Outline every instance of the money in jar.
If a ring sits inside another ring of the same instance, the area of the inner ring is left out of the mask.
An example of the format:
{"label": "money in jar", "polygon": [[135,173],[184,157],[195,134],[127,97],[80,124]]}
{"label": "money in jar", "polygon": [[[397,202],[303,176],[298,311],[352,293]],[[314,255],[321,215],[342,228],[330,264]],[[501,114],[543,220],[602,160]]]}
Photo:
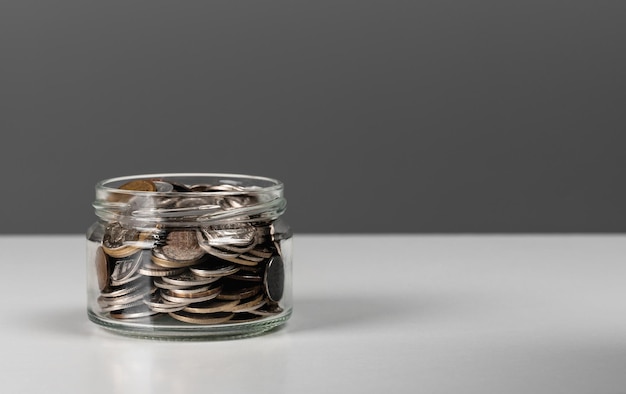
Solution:
{"label": "money in jar", "polygon": [[177,173],[129,176],[107,179],[96,184],[94,206],[96,219],[87,232],[87,314],[91,321],[104,328],[123,335],[146,338],[179,340],[237,338],[267,333],[284,325],[292,313],[292,231],[282,216],[286,209],[283,183],[275,179],[257,176],[234,174]]}

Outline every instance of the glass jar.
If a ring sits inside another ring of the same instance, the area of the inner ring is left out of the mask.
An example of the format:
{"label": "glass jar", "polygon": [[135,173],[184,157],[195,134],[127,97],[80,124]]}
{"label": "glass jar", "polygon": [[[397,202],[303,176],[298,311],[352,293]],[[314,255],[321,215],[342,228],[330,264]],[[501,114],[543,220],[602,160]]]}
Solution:
{"label": "glass jar", "polygon": [[200,339],[245,337],[259,334],[285,324],[292,312],[292,232],[281,216],[286,208],[282,183],[275,179],[237,174],[153,174],[107,179],[96,184],[95,214],[99,218],[89,229],[87,235],[87,307],[90,320],[105,328],[124,335],[161,339]]}

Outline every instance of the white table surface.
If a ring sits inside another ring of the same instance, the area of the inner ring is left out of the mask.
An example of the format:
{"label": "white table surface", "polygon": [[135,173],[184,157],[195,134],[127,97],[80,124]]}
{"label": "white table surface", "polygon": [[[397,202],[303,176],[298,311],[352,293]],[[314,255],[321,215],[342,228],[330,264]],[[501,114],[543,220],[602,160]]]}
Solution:
{"label": "white table surface", "polygon": [[87,320],[85,305],[85,241],[82,236],[0,236],[0,259],[2,269],[0,335],[0,393],[464,393],[612,393],[626,393],[626,235],[366,235],[296,235],[294,239],[294,313],[284,329],[254,338],[214,342],[168,342],[122,337],[103,330]]}

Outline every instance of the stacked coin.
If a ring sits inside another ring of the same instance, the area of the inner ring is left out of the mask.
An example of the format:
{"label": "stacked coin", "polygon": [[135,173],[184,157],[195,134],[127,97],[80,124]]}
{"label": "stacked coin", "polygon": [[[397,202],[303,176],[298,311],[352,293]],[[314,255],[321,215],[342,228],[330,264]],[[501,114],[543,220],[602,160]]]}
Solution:
{"label": "stacked coin", "polygon": [[[160,316],[168,316],[180,322],[195,324],[214,324],[252,321],[283,312],[279,304],[283,296],[285,275],[279,242],[275,239],[272,222],[260,219],[253,221],[230,222],[192,227],[159,227],[152,230],[129,228],[118,222],[111,222],[106,225],[102,242],[96,252],[96,268],[100,295],[98,302],[101,311],[115,318],[126,319]],[[177,191],[176,195],[160,197],[159,205],[179,209],[215,207],[221,210],[236,209],[256,201],[253,194],[246,194],[247,188],[228,185],[185,185],[158,179],[124,184],[119,189],[149,191]],[[215,196],[204,196],[197,191],[225,191],[238,193]],[[185,192],[193,192],[189,198],[180,197]]]}

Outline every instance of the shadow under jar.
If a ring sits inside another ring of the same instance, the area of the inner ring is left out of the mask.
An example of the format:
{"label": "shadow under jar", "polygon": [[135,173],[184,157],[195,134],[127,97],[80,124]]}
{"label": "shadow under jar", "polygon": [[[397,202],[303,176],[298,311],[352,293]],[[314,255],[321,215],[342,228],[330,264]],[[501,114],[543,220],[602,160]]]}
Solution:
{"label": "shadow under jar", "polygon": [[251,336],[260,334],[284,324],[292,313],[292,232],[281,216],[286,208],[282,183],[274,179],[236,174],[152,174],[108,179],[96,184],[95,214],[99,218],[89,229],[87,235],[87,283],[88,315],[91,321],[105,328],[124,335],[158,339],[219,339]]}

